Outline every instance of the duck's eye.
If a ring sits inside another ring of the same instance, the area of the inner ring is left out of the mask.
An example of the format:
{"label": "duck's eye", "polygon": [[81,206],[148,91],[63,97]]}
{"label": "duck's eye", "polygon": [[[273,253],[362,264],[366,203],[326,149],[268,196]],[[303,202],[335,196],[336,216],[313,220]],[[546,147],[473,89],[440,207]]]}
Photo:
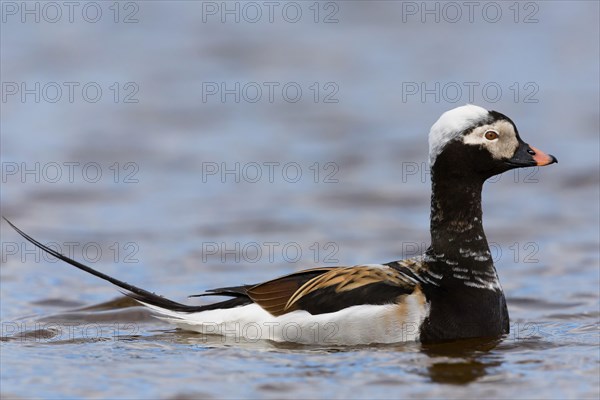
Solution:
{"label": "duck's eye", "polygon": [[486,139],[491,141],[497,139],[498,139],[499,135],[498,132],[491,130],[487,130],[484,135]]}

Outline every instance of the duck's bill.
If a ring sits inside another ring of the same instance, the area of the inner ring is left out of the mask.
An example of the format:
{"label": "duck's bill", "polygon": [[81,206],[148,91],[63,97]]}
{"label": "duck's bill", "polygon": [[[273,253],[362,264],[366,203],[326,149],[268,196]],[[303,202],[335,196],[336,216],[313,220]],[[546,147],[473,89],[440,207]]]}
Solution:
{"label": "duck's bill", "polygon": [[512,158],[505,160],[506,164],[512,168],[536,166],[544,166],[559,162],[554,156],[553,156],[525,143],[521,143],[519,147]]}

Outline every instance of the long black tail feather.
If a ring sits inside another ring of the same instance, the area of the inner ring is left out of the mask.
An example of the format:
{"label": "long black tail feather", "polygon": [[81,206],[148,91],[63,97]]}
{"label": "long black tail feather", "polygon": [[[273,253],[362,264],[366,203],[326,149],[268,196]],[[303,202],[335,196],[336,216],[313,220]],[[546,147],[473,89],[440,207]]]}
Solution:
{"label": "long black tail feather", "polygon": [[251,303],[249,298],[236,297],[236,298],[213,304],[201,306],[191,306],[179,303],[163,297],[156,294],[114,278],[95,270],[56,251],[46,246],[33,238],[21,230],[7,219],[3,217],[6,222],[18,233],[24,238],[42,250],[63,261],[77,268],[111,283],[123,289],[124,294],[138,301],[159,307],[174,311],[187,312],[195,312],[204,311],[222,308],[229,308]]}

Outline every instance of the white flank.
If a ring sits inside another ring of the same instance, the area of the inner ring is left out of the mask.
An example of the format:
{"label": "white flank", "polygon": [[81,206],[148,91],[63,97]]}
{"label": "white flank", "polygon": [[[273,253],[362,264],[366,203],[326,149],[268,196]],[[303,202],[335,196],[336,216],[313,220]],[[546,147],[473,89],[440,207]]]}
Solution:
{"label": "white flank", "polygon": [[431,128],[429,136],[429,150],[430,166],[433,166],[437,157],[441,152],[446,144],[458,136],[462,132],[482,120],[488,116],[488,111],[481,107],[469,104],[464,106],[458,107],[443,113]]}
{"label": "white flank", "polygon": [[349,307],[336,312],[316,315],[312,315],[305,311],[294,311],[275,318],[256,304],[252,304],[229,309],[211,310],[194,313],[177,312],[142,303],[155,312],[159,318],[174,324],[179,328],[204,334],[221,335],[238,339],[255,340],[269,340],[277,342],[289,342],[305,344],[332,345],[352,345],[382,343],[395,343],[419,340],[420,326],[429,313],[429,304],[422,302],[422,293],[406,296],[402,306],[397,304],[379,305],[361,305]]}

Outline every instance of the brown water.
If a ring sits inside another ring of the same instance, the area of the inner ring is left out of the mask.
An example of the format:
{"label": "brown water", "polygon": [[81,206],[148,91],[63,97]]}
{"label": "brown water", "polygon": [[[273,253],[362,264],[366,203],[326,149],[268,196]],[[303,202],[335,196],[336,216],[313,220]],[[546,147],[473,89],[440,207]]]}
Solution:
{"label": "brown water", "polygon": [[[311,266],[384,262],[421,252],[428,244],[427,130],[442,111],[470,101],[505,113],[515,119],[524,140],[559,157],[559,165],[507,174],[484,187],[485,227],[511,313],[511,334],[500,340],[479,340],[433,346],[410,344],[348,348],[311,347],[204,336],[174,330],[122,297],[110,285],[40,254],[2,223],[0,390],[3,398],[411,398],[596,398],[600,397],[599,220],[599,27],[597,2],[521,2],[518,17],[512,2],[500,3],[502,17],[495,24],[490,3],[480,3],[470,23],[467,8],[455,23],[452,3],[438,3],[440,23],[431,14],[421,23],[420,2],[321,2],[316,24],[314,3],[298,3],[303,16],[294,24],[291,5],[284,18],[277,8],[270,24],[267,6],[257,2],[264,18],[252,24],[252,10],[239,3],[240,23],[213,14],[215,2],[122,2],[117,21],[110,3],[101,3],[102,16],[97,23],[86,22],[76,8],[73,22],[63,19],[52,23],[52,9],[46,8],[37,24],[3,3],[2,46],[2,214],[38,239],[106,273],[179,301],[202,302],[185,296],[223,285],[256,282]],[[233,95],[208,94],[223,82],[230,89],[240,82],[239,103]],[[69,102],[66,81],[90,86],[86,99],[78,89]],[[435,90],[438,81],[440,90],[421,99],[421,83]],[[63,98],[53,103],[55,84],[63,88]],[[103,91],[98,102],[90,102],[97,86]],[[252,104],[257,84],[264,97]],[[33,92],[21,99],[22,82]],[[303,94],[297,102],[290,101],[299,86]],[[278,88],[269,102],[268,84]],[[495,101],[492,90],[499,87],[503,94]],[[468,85],[478,88],[469,100]],[[458,85],[465,93],[455,101]],[[34,82],[40,82],[38,103]]]}

